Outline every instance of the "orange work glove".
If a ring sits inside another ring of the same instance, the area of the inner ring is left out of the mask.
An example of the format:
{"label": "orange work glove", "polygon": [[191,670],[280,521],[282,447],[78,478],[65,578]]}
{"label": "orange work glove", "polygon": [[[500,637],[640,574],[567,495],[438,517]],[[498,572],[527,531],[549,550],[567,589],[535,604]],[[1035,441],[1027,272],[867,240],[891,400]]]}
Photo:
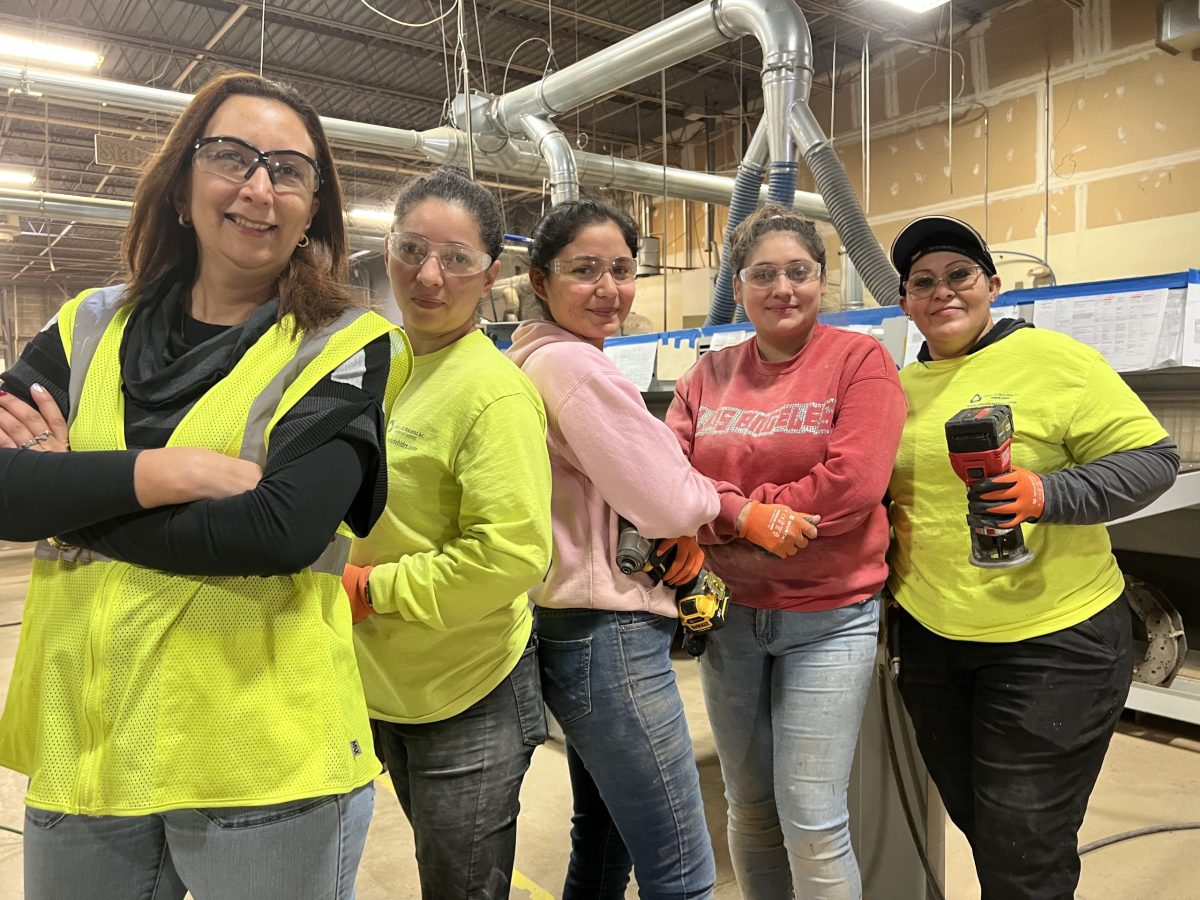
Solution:
{"label": "orange work glove", "polygon": [[703,552],[694,537],[683,536],[675,538],[664,539],[659,542],[656,549],[657,556],[665,556],[673,547],[677,552],[663,579],[666,584],[673,586],[682,586],[692,581],[702,569],[705,557]]}
{"label": "orange work glove", "polygon": [[369,583],[369,576],[373,566],[358,566],[346,564],[342,578],[342,584],[349,598],[353,624],[362,621],[374,613],[370,598]]}
{"label": "orange work glove", "polygon": [[765,504],[751,500],[738,527],[738,536],[751,542],[776,557],[787,558],[808,545],[809,541],[817,537],[817,524],[819,517],[798,512],[784,504]]}
{"label": "orange work glove", "polygon": [[1012,528],[1024,522],[1036,522],[1044,513],[1045,497],[1042,479],[1037,473],[1015,466],[1011,472],[976,482],[969,490],[969,507],[972,514],[989,516],[997,519],[998,528]]}

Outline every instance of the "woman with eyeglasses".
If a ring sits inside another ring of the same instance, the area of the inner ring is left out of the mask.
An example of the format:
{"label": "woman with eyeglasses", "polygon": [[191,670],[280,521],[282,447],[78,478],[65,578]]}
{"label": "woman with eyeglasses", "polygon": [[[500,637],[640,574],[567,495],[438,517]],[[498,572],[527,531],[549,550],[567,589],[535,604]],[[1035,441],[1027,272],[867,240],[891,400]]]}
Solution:
{"label": "woman with eyeglasses", "polygon": [[508,898],[514,862],[520,787],[535,748],[547,735],[527,591],[544,576],[550,557],[550,471],[543,404],[530,382],[476,326],[476,308],[501,271],[502,215],[495,195],[457,170],[442,168],[409,181],[394,204],[394,226],[386,241],[387,274],[415,355],[413,377],[396,402],[387,423],[388,501],[383,517],[367,537],[354,543],[345,579],[355,618],[355,646],[377,745],[414,834],[422,895],[426,898]]}
{"label": "woman with eyeglasses", "polygon": [[[648,412],[639,391],[602,352],[605,339],[618,333],[633,302],[638,231],[630,216],[602,203],[582,199],[557,205],[537,224],[530,253],[530,279],[545,318],[520,325],[509,353],[533,382],[545,402],[553,483],[554,558],[544,581],[532,591],[543,687],[547,705],[564,730],[574,805],[571,854],[562,900],[609,900],[623,897],[632,870],[642,898],[708,898],[715,882],[714,856],[705,823],[697,767],[670,656],[678,616],[673,585],[693,580],[704,560],[692,535],[718,511],[713,486],[691,469],[668,428]],[[630,522],[663,553],[676,552],[663,584],[653,586],[645,575],[624,576],[615,563],[619,516]]]}
{"label": "woman with eyeglasses", "polygon": [[[925,762],[952,819],[971,843],[984,900],[1070,900],[1081,874],[1076,836],[1129,688],[1133,665],[1129,608],[1104,524],[1142,509],[1171,486],[1178,470],[1179,452],[1151,413],[1097,351],[1061,334],[1034,328],[1019,318],[993,321],[990,310],[1002,284],[985,240],[969,225],[951,217],[927,216],[909,223],[892,243],[891,259],[901,276],[899,303],[926,339],[917,360],[900,373],[910,408],[890,485],[894,534],[889,586],[899,604],[899,685]],[[1008,406],[1012,417],[1011,473],[978,481],[968,491],[947,458],[945,423],[964,408]],[[997,536],[1019,527],[1031,556],[1018,566],[973,566],[969,516]]]}
{"label": "woman with eyeglasses", "polygon": [[372,811],[377,762],[352,646],[350,613],[341,581],[351,530],[365,535],[381,513],[387,493],[383,410],[407,378],[411,363],[401,332],[360,304],[345,283],[346,251],[342,195],[327,140],[315,110],[289,87],[248,74],[215,78],[198,91],[141,177],[125,239],[128,283],[87,291],[67,302],[3,377],[0,422],[0,536],[37,543],[15,666],[0,731],[0,763],[29,775],[24,838],[25,898],[93,897],[350,898]]}
{"label": "woman with eyeglasses", "polygon": [[711,634],[700,662],[703,689],[725,786],[731,859],[742,896],[754,900],[799,897],[826,900],[862,898],[861,881],[848,830],[847,792],[854,749],[873,668],[879,612],[878,594],[886,579],[887,515],[881,503],[906,410],[893,360],[877,339],[819,324],[818,309],[827,287],[824,245],[812,222],[773,204],[749,216],[734,233],[730,250],[735,300],[743,306],[756,334],[740,345],[708,353],[678,382],[667,417],[692,465],[713,481],[721,498],[720,512],[698,534],[712,568],[733,592],[725,629]]}

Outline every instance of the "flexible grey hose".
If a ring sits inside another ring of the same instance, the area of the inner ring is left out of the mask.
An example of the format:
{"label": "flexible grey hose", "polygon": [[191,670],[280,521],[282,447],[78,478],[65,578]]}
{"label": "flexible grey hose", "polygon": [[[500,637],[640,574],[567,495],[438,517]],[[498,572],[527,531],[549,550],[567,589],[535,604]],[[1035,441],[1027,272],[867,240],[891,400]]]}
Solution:
{"label": "flexible grey hose", "polygon": [[868,289],[880,305],[896,305],[899,297],[899,277],[871,230],[833,147],[828,141],[822,141],[811,146],[805,153],[805,160],[814,177],[819,192],[825,200],[834,226]]}

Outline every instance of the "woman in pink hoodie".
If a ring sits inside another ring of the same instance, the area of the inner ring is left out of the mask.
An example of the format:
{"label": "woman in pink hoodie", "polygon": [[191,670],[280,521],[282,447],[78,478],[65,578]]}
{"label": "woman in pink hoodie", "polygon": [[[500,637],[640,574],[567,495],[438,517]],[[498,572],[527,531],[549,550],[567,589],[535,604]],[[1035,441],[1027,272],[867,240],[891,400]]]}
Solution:
{"label": "woman in pink hoodie", "polygon": [[542,584],[532,589],[545,700],[564,730],[574,798],[572,851],[562,900],[622,898],[632,869],[643,899],[711,898],[716,873],[691,742],[669,655],[677,618],[673,588],[619,572],[615,562],[618,515],[632,522],[644,536],[678,548],[667,582],[683,584],[698,572],[704,555],[690,536],[719,513],[718,495],[710,482],[692,470],[670,430],[648,412],[638,390],[602,352],[604,339],[617,333],[631,309],[636,269],[637,227],[627,215],[595,201],[572,201],[553,208],[535,229],[529,276],[547,320],[526,323],[516,330],[510,355],[535,384],[545,403],[553,483],[552,504],[554,547],[551,567]]}

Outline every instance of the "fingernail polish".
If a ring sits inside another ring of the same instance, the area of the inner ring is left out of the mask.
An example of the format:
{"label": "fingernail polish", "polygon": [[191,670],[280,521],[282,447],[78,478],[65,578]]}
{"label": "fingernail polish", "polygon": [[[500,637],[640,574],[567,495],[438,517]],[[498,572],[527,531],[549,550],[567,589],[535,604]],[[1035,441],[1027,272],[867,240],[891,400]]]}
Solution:
{"label": "fingernail polish", "polygon": [[38,383],[34,383],[31,387],[32,391],[38,393],[44,393],[45,389]]}

